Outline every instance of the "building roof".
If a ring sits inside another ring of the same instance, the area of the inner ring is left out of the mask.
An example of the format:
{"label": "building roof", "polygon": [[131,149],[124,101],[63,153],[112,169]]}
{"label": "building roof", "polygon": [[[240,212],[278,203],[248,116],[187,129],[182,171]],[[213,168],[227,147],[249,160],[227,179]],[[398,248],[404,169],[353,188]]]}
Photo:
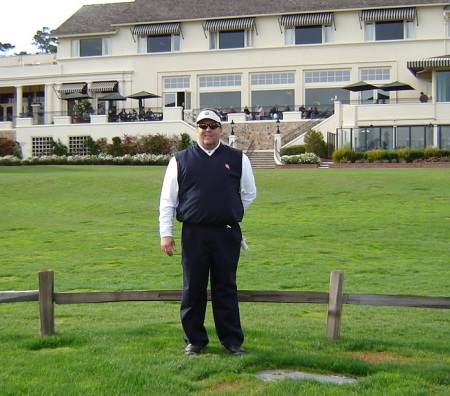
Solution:
{"label": "building roof", "polygon": [[338,0],[312,0],[308,1],[288,0],[259,0],[255,1],[229,0],[220,2],[216,0],[137,0],[133,2],[98,4],[83,6],[59,27],[51,33],[57,37],[112,32],[116,30],[118,25],[128,25],[174,21],[196,20],[245,16],[272,15],[280,15],[284,14],[362,9],[440,5],[444,6],[449,5],[448,1],[425,0],[350,0],[346,1]]}

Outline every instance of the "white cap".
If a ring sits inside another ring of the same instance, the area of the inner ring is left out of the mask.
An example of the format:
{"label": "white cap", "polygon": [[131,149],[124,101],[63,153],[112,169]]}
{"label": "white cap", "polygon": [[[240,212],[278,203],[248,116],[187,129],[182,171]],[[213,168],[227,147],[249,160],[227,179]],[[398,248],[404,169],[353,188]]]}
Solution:
{"label": "white cap", "polygon": [[223,122],[222,121],[220,117],[214,110],[208,109],[204,109],[198,114],[196,122],[198,123],[203,120],[206,119],[210,119],[215,121],[219,123]]}

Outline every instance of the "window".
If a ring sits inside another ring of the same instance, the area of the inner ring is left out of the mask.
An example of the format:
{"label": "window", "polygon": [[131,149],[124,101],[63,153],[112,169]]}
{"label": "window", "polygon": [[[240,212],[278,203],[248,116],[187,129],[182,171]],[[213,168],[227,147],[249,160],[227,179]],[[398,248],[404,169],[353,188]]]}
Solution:
{"label": "window", "polygon": [[375,41],[398,40],[414,38],[414,22],[417,16],[417,12],[415,7],[409,7],[407,8],[375,9],[365,10],[360,13],[360,22],[364,22],[365,36],[365,41]]}
{"label": "window", "polygon": [[34,157],[38,157],[46,155],[52,155],[52,144],[53,140],[52,137],[33,137],[32,140],[32,156]]}
{"label": "window", "polygon": [[286,39],[286,45],[294,45],[319,44],[324,43],[331,42],[332,30],[331,25],[326,25],[324,26],[318,25],[314,26],[310,26],[288,27],[285,29]]}
{"label": "window", "polygon": [[295,45],[318,44],[332,42],[332,26],[334,19],[334,13],[304,13],[306,14],[288,15],[284,15],[279,22],[281,26],[285,26],[285,45]]}
{"label": "window", "polygon": [[435,81],[436,86],[436,101],[439,102],[450,102],[450,71],[438,71],[440,70],[436,71],[436,78],[435,76],[436,82]]}
{"label": "window", "polygon": [[281,108],[285,104],[289,105],[292,110],[294,110],[295,101],[294,94],[294,89],[287,89],[283,90],[260,90],[251,92],[251,102],[253,107],[260,105],[264,108],[267,114],[271,106],[277,105]]}
{"label": "window", "polygon": [[367,68],[365,69],[361,69],[360,72],[361,80],[366,81],[372,81],[376,80],[379,81],[386,80],[390,80],[390,68]]}
{"label": "window", "polygon": [[173,34],[167,34],[144,36],[140,36],[138,43],[138,49],[139,53],[153,53],[172,52],[176,52],[180,51],[180,34],[177,33]]}
{"label": "window", "polygon": [[208,76],[199,76],[199,87],[203,88],[208,87],[216,87],[237,86],[241,86],[241,75],[212,75]]}
{"label": "window", "polygon": [[147,53],[171,52],[175,52],[180,50],[180,34],[167,34],[165,35],[153,35],[147,37]]}
{"label": "window", "polygon": [[151,53],[174,52],[180,51],[182,30],[181,29],[181,23],[177,22],[172,23],[151,24],[141,25],[136,25],[131,30],[133,37],[137,37],[138,47],[138,53]]}
{"label": "window", "polygon": [[89,154],[89,150],[86,144],[89,137],[87,136],[76,136],[74,137],[69,137],[69,151],[72,155],[76,155],[85,156]]}
{"label": "window", "polygon": [[238,112],[241,108],[241,91],[231,91],[229,92],[210,92],[200,93],[200,108],[212,107],[211,108],[228,110],[232,105]]}
{"label": "window", "polygon": [[327,70],[305,71],[305,83],[321,83],[342,82],[346,82],[350,81],[350,69],[344,70]]}
{"label": "window", "polygon": [[190,78],[188,77],[164,77],[163,80],[164,89],[185,89],[190,87]]}
{"label": "window", "polygon": [[365,28],[365,41],[378,41],[397,40],[408,39],[413,38],[414,32],[414,21],[387,21],[385,22],[372,22],[366,23]]}
{"label": "window", "polygon": [[206,38],[206,31],[209,31],[209,49],[227,49],[251,47],[252,45],[253,31],[255,28],[255,18],[238,18],[234,19],[207,20],[203,25]]}
{"label": "window", "polygon": [[222,49],[243,48],[252,46],[252,32],[248,30],[233,30],[235,31],[230,31],[210,32],[210,49]]}
{"label": "window", "polygon": [[439,138],[439,143],[438,148],[443,148],[450,149],[450,126],[446,125],[447,126],[440,126],[439,129],[438,140]]}
{"label": "window", "polygon": [[111,38],[91,38],[87,39],[72,40],[71,45],[71,57],[85,57],[94,56],[111,55],[112,47]]}
{"label": "window", "polygon": [[295,72],[280,72],[278,73],[257,73],[251,74],[251,85],[266,85],[287,84],[295,84]]}
{"label": "window", "polygon": [[408,126],[402,127],[400,125],[397,129],[397,137],[396,148],[405,147],[415,149],[423,149],[433,144],[433,129],[426,126]]}
{"label": "window", "polygon": [[349,91],[341,88],[309,88],[305,90],[305,100],[304,105],[307,107],[317,107],[321,111],[331,112],[334,107],[334,101],[338,100],[343,103],[349,103],[350,93]]}

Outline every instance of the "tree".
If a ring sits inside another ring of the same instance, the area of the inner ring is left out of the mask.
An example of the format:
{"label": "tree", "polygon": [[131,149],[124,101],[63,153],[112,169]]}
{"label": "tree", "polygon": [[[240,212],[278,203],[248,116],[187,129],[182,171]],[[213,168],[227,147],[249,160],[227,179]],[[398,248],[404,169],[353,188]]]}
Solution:
{"label": "tree", "polygon": [[6,52],[10,50],[15,48],[15,46],[9,43],[1,43],[0,41],[0,52]]}
{"label": "tree", "polygon": [[56,38],[50,38],[51,30],[47,27],[43,27],[42,30],[38,30],[34,36],[33,39],[32,45],[37,46],[39,50],[39,52],[48,54],[57,52],[57,46],[58,42]]}
{"label": "tree", "polygon": [[317,155],[322,158],[326,158],[327,154],[327,146],[324,140],[322,133],[314,130],[313,129],[309,129],[304,138],[306,152],[311,152]]}

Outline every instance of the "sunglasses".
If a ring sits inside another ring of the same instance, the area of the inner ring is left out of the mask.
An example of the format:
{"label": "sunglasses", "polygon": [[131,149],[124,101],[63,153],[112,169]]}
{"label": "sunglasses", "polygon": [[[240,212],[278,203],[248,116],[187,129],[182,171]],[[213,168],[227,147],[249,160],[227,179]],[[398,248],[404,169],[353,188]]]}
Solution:
{"label": "sunglasses", "polygon": [[214,130],[220,127],[221,125],[217,123],[213,123],[211,124],[197,124],[197,126],[203,130],[205,130],[209,127],[212,130]]}

